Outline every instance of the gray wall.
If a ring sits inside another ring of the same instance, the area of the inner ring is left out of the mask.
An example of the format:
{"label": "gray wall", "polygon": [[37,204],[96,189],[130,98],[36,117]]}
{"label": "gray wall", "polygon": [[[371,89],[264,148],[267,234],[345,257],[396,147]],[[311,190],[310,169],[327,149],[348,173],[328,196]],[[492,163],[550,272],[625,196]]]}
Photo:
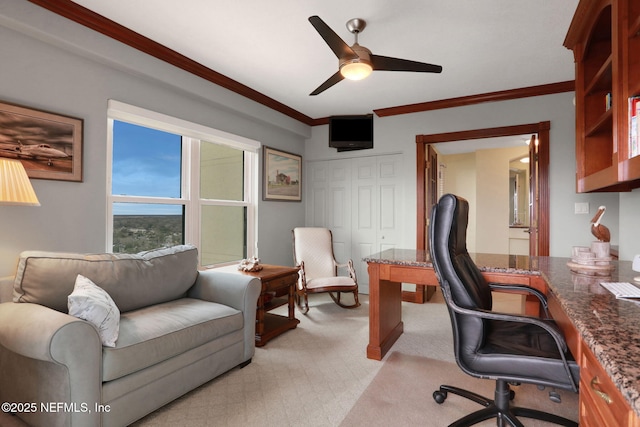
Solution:
{"label": "gray wall", "polygon": [[636,189],[631,192],[624,193],[620,193],[620,248],[621,258],[631,260],[636,254],[640,254],[640,189]]}
{"label": "gray wall", "polygon": [[[629,259],[640,250],[640,228],[636,226],[640,204],[640,190],[624,194],[575,194],[575,183],[573,94],[568,93],[375,119],[375,149],[361,152],[341,153],[327,147],[327,126],[309,127],[247,99],[195,77],[22,0],[8,0],[0,3],[0,46],[1,58],[0,100],[84,119],[84,179],[82,183],[42,180],[32,180],[42,207],[0,206],[0,276],[13,273],[19,252],[28,249],[93,252],[105,251],[106,238],[106,176],[107,100],[113,99],[261,141],[265,145],[304,155],[305,162],[364,155],[403,154],[405,168],[404,247],[415,248],[415,135],[527,123],[551,120],[551,256],[569,256],[571,246],[587,244],[592,240],[589,230],[590,215],[573,215],[574,202],[590,202],[591,214],[603,203],[608,209],[603,223],[611,229],[613,244],[619,244],[622,258]],[[304,193],[303,203],[259,202],[259,254],[264,262],[291,266],[291,228],[304,224]]]}
{"label": "gray wall", "polygon": [[[304,141],[310,134],[309,127],[261,105],[211,84],[78,25],[25,1],[11,0],[0,3],[0,46],[1,58],[0,100],[84,119],[84,178],[82,183],[45,180],[31,180],[41,203],[42,207],[0,206],[0,276],[12,274],[20,251],[29,249],[90,252],[104,252],[106,241],[106,179],[107,101],[113,99],[260,141],[266,145],[303,155]],[[290,228],[304,223],[303,203],[260,202],[259,206],[259,255],[265,263],[292,265]]]}
{"label": "gray wall", "polygon": [[[327,146],[327,126],[313,128],[312,138],[307,142],[305,152],[307,161],[399,152],[404,154],[406,166],[405,170],[406,194],[404,246],[415,248],[416,218],[416,190],[415,139],[417,135],[533,123],[551,121],[550,140],[551,159],[550,164],[550,228],[550,256],[569,257],[573,245],[589,245],[593,238],[590,232],[590,219],[600,205],[607,205],[607,211],[602,222],[612,231],[612,244],[620,244],[623,258],[630,259],[634,252],[640,252],[640,245],[630,242],[626,234],[621,237],[618,224],[628,222],[630,218],[637,218],[636,210],[619,211],[619,193],[576,194],[575,189],[575,141],[573,92],[490,103],[389,117],[374,117],[374,149],[357,152],[338,153]],[[574,215],[574,202],[590,202],[590,215]],[[638,204],[638,197],[630,197],[630,203]]]}

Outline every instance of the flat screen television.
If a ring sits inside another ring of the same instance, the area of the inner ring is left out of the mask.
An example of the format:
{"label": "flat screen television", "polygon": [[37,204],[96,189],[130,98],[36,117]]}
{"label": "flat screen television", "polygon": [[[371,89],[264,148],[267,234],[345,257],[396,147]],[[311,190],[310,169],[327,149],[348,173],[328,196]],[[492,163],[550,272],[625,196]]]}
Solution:
{"label": "flat screen television", "polygon": [[338,152],[373,148],[373,114],[366,115],[354,115],[332,116],[329,119],[329,147],[336,148]]}

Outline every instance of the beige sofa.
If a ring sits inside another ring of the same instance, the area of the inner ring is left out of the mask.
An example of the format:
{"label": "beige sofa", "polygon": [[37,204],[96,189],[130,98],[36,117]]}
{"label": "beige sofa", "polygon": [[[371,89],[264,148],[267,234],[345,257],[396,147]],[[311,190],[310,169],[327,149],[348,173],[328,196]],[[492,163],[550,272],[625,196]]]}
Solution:
{"label": "beige sofa", "polygon": [[[259,280],[245,275],[219,272],[214,270],[197,271],[197,250],[194,246],[185,245],[133,255],[115,254],[76,254],[28,251],[21,254],[15,278],[0,279],[0,402],[9,402],[20,419],[33,426],[125,426],[228,370],[249,363],[254,353],[256,305],[261,286]],[[102,344],[101,326],[68,314],[68,297],[73,291],[78,274],[86,277],[107,293],[119,310],[118,336],[113,348]]]}

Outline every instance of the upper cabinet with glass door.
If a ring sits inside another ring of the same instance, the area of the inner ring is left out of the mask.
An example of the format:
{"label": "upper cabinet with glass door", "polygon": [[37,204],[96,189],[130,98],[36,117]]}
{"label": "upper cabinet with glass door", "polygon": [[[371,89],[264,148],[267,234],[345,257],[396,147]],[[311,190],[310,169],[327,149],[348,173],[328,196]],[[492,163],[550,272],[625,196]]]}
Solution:
{"label": "upper cabinet with glass door", "polygon": [[640,98],[640,0],[580,0],[564,43],[566,47],[573,50],[576,67],[576,184],[577,192],[604,191],[627,191],[640,186],[640,145],[638,133],[638,120],[634,119],[640,111],[640,102],[635,101]]}

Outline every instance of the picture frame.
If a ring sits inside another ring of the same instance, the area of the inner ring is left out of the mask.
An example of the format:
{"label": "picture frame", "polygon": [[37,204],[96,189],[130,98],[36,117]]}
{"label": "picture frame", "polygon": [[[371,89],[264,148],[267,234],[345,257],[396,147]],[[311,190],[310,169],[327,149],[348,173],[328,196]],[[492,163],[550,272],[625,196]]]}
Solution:
{"label": "picture frame", "polygon": [[82,119],[12,104],[0,101],[0,157],[20,160],[30,178],[82,182],[83,124]]}
{"label": "picture frame", "polygon": [[300,202],[302,198],[302,156],[284,151],[278,150],[267,146],[263,146],[263,195],[262,199],[266,201],[289,201]]}

